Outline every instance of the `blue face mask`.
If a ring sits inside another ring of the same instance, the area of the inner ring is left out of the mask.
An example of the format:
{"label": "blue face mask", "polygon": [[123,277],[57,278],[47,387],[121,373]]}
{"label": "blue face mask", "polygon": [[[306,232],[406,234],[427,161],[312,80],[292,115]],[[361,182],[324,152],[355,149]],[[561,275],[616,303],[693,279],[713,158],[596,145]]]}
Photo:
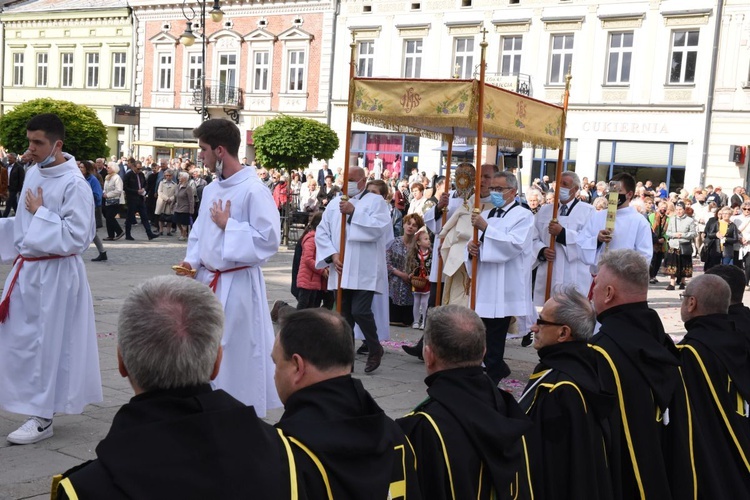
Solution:
{"label": "blue face mask", "polygon": [[43,168],[49,165],[55,161],[55,148],[53,145],[53,148],[47,158],[46,158],[41,162],[40,162],[38,167]]}
{"label": "blue face mask", "polygon": [[506,203],[505,199],[503,197],[502,193],[492,192],[490,194],[490,200],[491,202],[495,207],[499,209],[503,207]]}
{"label": "blue face mask", "polygon": [[570,195],[570,189],[568,188],[561,187],[559,190],[559,200],[562,201],[566,201],[569,199]]}

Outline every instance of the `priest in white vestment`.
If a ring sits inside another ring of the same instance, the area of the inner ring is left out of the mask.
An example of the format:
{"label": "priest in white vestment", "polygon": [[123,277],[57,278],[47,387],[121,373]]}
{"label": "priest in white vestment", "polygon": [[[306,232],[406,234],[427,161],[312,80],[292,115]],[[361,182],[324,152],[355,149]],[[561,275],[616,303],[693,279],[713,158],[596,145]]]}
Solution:
{"label": "priest in white vestment", "polygon": [[78,168],[75,158],[61,151],[65,134],[64,125],[56,115],[44,114],[32,118],[26,127],[30,154],[35,164],[27,171],[16,217],[0,219],[0,258],[4,263],[16,260],[6,280],[0,304],[0,409],[31,416],[20,428],[8,436],[10,443],[30,444],[53,436],[52,418],[55,413],[78,414],[87,404],[102,401],[102,393],[93,302],[81,254],[89,247],[95,235],[94,207],[90,187]]}
{"label": "priest in white vestment", "polygon": [[611,180],[619,183],[619,194],[618,207],[616,214],[614,230],[610,231],[606,229],[606,223],[607,211],[596,211],[578,235],[577,241],[582,262],[590,266],[590,272],[595,275],[597,265],[602,254],[607,250],[624,249],[636,250],[650,263],[653,252],[653,245],[651,228],[646,218],[629,205],[635,194],[635,180],[630,174],[621,173],[614,176]]}
{"label": "priest in white vestment", "polygon": [[534,231],[534,218],[532,213],[515,199],[518,185],[516,177],[508,170],[494,174],[490,188],[493,209],[484,211],[480,214],[472,214],[472,224],[480,231],[478,245],[472,239],[467,246],[466,268],[471,273],[471,259],[478,259],[476,282],[476,302],[474,310],[482,319],[486,327],[487,349],[484,360],[488,376],[496,383],[510,374],[510,369],[504,360],[505,343],[512,316],[526,317],[534,315],[531,293],[532,242]]}
{"label": "priest in white vestment", "polygon": [[187,251],[183,266],[197,270],[196,279],[212,287],[223,305],[225,313],[225,326],[222,340],[223,356],[219,373],[213,384],[244,403],[254,406],[257,415],[264,418],[267,410],[281,406],[273,380],[274,368],[270,355],[274,340],[274,332],[269,312],[264,279],[261,266],[278,251],[280,240],[280,220],[271,193],[258,177],[255,169],[242,166],[237,157],[240,140],[239,130],[231,121],[212,118],[193,131],[201,150],[199,156],[208,169],[217,174],[217,180],[207,185],[204,189],[199,215],[189,236]]}
{"label": "priest in white vestment", "polygon": [[[536,257],[537,271],[533,297],[535,306],[544,306],[549,262],[553,261],[551,294],[556,286],[564,284],[573,284],[583,296],[588,294],[592,279],[589,266],[581,260],[577,239],[580,232],[595,212],[593,206],[578,199],[578,193],[580,189],[580,179],[574,171],[563,172],[560,180],[559,197],[558,222],[552,223],[553,206],[548,204],[541,207],[535,217],[535,230],[532,254]],[[555,236],[554,248],[549,248],[551,235]]]}

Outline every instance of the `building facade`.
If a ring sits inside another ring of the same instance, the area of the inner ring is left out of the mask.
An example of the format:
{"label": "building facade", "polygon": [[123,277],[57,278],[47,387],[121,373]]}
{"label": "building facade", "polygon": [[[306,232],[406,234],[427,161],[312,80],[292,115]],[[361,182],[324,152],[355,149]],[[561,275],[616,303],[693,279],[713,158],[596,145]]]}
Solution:
{"label": "building facade", "polygon": [[[568,69],[572,77],[564,159],[565,167],[591,180],[604,180],[623,170],[634,174],[638,180],[665,181],[671,190],[697,185],[701,180],[709,91],[709,76],[714,66],[713,44],[717,21],[716,2],[703,0],[617,1],[511,0],[503,3],[489,0],[427,0],[404,2],[344,0],[341,7],[333,84],[332,124],[343,138],[345,129],[349,44],[354,37],[358,76],[438,79],[475,77],[478,73],[482,37],[489,43],[486,56],[488,81],[547,102],[561,103]],[[376,151],[387,163],[395,161],[397,153],[404,165],[417,166],[420,171],[437,172],[443,167],[445,145],[437,141],[405,136],[353,123],[352,150],[369,167]],[[553,176],[559,152],[527,147],[511,163],[522,163],[523,181],[527,186],[535,177]],[[498,161],[503,152],[484,146],[483,160]],[[458,145],[458,151],[472,153],[472,147]],[[339,151],[334,163],[343,164],[343,151]],[[454,165],[462,157],[453,156]]]}
{"label": "building facade", "polygon": [[125,0],[39,0],[28,2],[16,2],[5,6],[0,18],[3,43],[2,63],[3,67],[2,88],[0,96],[0,116],[21,103],[43,97],[70,101],[87,106],[94,110],[107,129],[109,150],[114,156],[124,150],[128,139],[128,127],[116,124],[113,117],[113,106],[130,104],[133,75],[133,34],[130,11]]}

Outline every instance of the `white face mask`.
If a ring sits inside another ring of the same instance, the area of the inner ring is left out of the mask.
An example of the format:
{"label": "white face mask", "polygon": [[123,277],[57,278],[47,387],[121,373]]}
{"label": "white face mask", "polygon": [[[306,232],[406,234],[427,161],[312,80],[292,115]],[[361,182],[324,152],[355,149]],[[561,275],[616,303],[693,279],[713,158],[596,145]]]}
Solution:
{"label": "white face mask", "polygon": [[359,182],[353,181],[349,181],[347,186],[347,195],[351,197],[356,196],[361,192],[358,187]]}
{"label": "white face mask", "polygon": [[55,161],[55,147],[54,145],[49,155],[42,161],[38,164],[40,168],[43,168],[49,165]]}

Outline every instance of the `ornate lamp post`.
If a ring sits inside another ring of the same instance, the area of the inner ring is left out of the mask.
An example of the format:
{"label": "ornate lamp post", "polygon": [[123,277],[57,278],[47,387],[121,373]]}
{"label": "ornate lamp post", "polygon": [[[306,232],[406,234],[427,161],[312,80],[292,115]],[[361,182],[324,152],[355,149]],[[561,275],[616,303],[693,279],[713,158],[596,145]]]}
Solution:
{"label": "ornate lamp post", "polygon": [[[208,110],[206,106],[206,86],[205,82],[206,64],[206,54],[207,40],[205,27],[206,15],[206,5],[209,0],[197,0],[200,7],[200,19],[202,47],[201,74],[200,82],[201,88],[201,106],[200,110],[202,122],[209,118]],[[196,37],[193,32],[192,27],[193,21],[196,17],[196,13],[192,6],[187,4],[187,0],[183,0],[182,11],[183,15],[188,22],[185,32],[180,36],[179,40],[182,45],[189,47],[195,43]],[[220,0],[214,0],[210,15],[212,21],[217,23],[222,21],[224,14],[220,7]],[[186,12],[186,8],[190,10],[190,15]]]}

